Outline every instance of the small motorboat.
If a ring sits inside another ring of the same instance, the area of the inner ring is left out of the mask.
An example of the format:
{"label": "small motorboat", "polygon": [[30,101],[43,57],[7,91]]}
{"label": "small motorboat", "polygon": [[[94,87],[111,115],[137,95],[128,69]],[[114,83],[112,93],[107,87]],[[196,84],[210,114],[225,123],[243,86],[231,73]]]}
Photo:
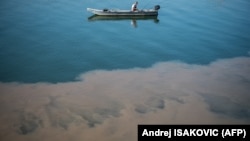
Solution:
{"label": "small motorboat", "polygon": [[146,9],[134,11],[128,10],[111,9],[106,9],[106,8],[102,10],[99,9],[87,8],[87,11],[91,12],[96,15],[107,16],[157,16],[158,14],[158,10],[161,8],[159,7],[161,6],[157,5],[152,9]]}

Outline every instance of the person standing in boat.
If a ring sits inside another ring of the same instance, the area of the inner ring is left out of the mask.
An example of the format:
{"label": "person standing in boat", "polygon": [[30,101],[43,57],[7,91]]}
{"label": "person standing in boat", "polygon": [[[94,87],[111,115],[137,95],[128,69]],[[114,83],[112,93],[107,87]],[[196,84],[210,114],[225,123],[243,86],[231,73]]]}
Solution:
{"label": "person standing in boat", "polygon": [[137,8],[138,2],[136,1],[133,5],[132,3],[131,11],[137,11],[138,9]]}

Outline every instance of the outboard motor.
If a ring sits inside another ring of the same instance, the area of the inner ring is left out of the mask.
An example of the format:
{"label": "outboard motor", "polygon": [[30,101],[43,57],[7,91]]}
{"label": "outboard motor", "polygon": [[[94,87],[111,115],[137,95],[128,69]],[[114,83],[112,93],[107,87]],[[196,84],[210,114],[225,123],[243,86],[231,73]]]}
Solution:
{"label": "outboard motor", "polygon": [[154,8],[154,10],[159,10],[160,9],[160,5],[155,5]]}

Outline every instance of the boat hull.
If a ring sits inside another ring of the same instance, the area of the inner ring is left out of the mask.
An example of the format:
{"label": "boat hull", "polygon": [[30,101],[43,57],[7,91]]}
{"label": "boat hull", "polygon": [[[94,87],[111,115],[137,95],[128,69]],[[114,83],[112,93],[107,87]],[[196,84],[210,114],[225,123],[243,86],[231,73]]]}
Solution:
{"label": "boat hull", "polygon": [[107,16],[97,15],[93,15],[89,17],[88,16],[88,21],[107,21],[122,20],[153,20],[158,21],[158,20],[157,16]]}
{"label": "boat hull", "polygon": [[157,16],[158,14],[158,10],[151,9],[147,10],[132,11],[128,10],[110,10],[106,9],[102,10],[97,9],[87,8],[87,11],[91,12],[96,15],[107,16]]}

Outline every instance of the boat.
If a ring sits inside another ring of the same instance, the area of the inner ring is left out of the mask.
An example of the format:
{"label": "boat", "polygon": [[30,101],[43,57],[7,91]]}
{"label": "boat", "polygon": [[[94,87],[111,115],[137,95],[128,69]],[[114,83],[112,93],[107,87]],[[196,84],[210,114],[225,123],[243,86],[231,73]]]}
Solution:
{"label": "boat", "polygon": [[102,9],[87,8],[87,11],[91,12],[96,15],[107,16],[157,16],[158,14],[158,10],[161,8],[159,7],[161,6],[157,5],[152,9],[145,9],[133,11],[129,10],[112,9],[105,9],[107,8],[100,10]]}

